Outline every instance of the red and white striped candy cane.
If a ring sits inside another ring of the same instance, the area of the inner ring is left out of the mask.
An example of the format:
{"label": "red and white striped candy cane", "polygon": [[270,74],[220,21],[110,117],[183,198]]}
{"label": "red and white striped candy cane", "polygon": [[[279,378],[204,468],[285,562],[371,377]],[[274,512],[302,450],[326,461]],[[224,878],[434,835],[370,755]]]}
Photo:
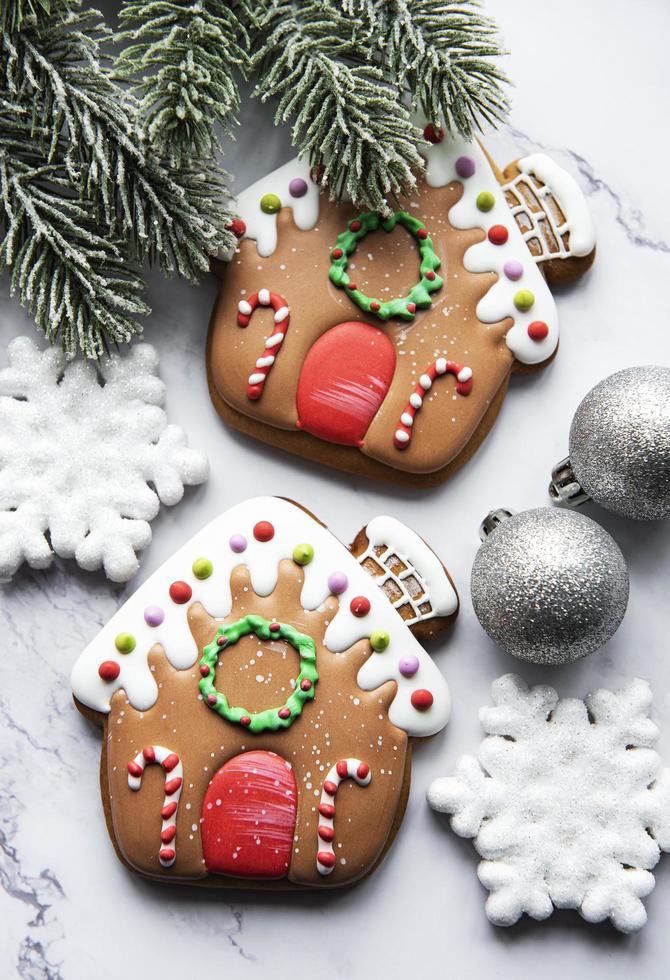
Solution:
{"label": "red and white striped candy cane", "polygon": [[248,377],[247,395],[250,400],[257,400],[261,397],[265,381],[275,361],[289,326],[290,318],[290,312],[287,302],[284,297],[267,289],[261,289],[246,300],[241,300],[238,305],[237,324],[241,327],[247,326],[255,309],[259,306],[270,306],[274,311],[275,332],[265,342],[265,353],[257,359],[255,366],[257,370]]}
{"label": "red and white striped candy cane", "polygon": [[146,746],[128,765],[128,783],[131,790],[139,791],[145,765],[155,763],[161,765],[165,772],[164,799],[161,811],[162,823],[160,838],[162,846],[159,852],[159,861],[162,866],[169,867],[175,862],[176,856],[175,844],[177,812],[183,781],[183,769],[179,756],[161,745]]}
{"label": "red and white striped candy cane", "polygon": [[459,395],[468,396],[472,389],[472,370],[468,367],[444,358],[438,358],[429,367],[425,373],[421,375],[417,384],[400,418],[399,424],[394,434],[394,443],[397,449],[402,450],[407,448],[411,440],[412,429],[417,411],[421,408],[426,394],[431,388],[436,378],[445,374],[453,374],[457,380],[456,391]]}
{"label": "red and white striped candy cane", "polygon": [[316,861],[317,869],[321,875],[328,875],[333,871],[336,861],[333,847],[335,806],[334,799],[340,784],[344,779],[352,778],[361,786],[366,787],[371,782],[371,774],[369,766],[360,760],[353,758],[348,758],[339,761],[332,767],[323,784],[320,804],[318,808],[319,815],[318,836],[317,846],[318,850]]}

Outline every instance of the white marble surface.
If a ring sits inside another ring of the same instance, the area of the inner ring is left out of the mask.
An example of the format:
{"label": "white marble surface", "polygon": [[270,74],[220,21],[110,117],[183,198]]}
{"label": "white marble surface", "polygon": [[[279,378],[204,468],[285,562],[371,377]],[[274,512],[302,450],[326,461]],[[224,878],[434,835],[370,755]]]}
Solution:
{"label": "white marble surface", "polygon": [[[593,207],[599,234],[598,262],[586,280],[558,296],[563,331],[559,357],[543,374],[514,381],[496,427],[472,461],[445,487],[426,494],[402,492],[330,472],[251,444],[223,427],[208,401],[203,364],[205,331],[217,284],[210,279],[196,289],[151,275],[146,337],[160,350],[170,413],[211,456],[213,477],[175,509],[162,511],[135,584],[141,583],[186,537],[242,495],[270,492],[299,498],[347,541],[375,513],[390,510],[429,537],[450,567],[463,600],[459,622],[436,656],[452,687],[455,713],[447,731],[415,751],[412,794],[403,828],[384,866],[366,883],[343,894],[301,895],[226,894],[152,885],[134,878],[117,862],[104,828],[98,789],[99,736],[72,707],[68,674],[77,654],[130,592],[60,561],[47,573],[23,571],[0,595],[3,651],[0,661],[0,749],[4,775],[0,787],[0,975],[32,978],[214,975],[257,978],[269,975],[308,977],[428,976],[526,978],[667,976],[667,922],[670,911],[670,857],[658,867],[656,889],[647,902],[650,923],[636,937],[623,937],[608,926],[588,926],[573,912],[558,913],[543,925],[527,921],[509,930],[495,929],[485,919],[474,850],[427,809],[423,794],[431,777],[449,770],[460,753],[474,750],[481,739],[476,709],[487,700],[491,679],[518,666],[486,639],[473,616],[467,584],[481,517],[494,505],[520,508],[544,504],[549,467],[565,453],[569,419],[583,393],[605,374],[631,364],[670,363],[668,292],[670,261],[667,105],[670,99],[667,68],[668,0],[632,4],[625,0],[536,0],[531,5],[489,0],[512,51],[508,68],[516,83],[510,126],[487,141],[501,163],[531,149],[548,148],[577,176]],[[618,539],[632,570],[630,610],[618,634],[602,651],[569,668],[550,671],[519,666],[526,680],[554,682],[563,694],[578,695],[634,674],[649,679],[655,692],[655,716],[663,728],[660,749],[670,761],[670,718],[667,581],[670,568],[670,525],[633,525],[588,508]],[[286,136],[271,130],[269,113],[247,104],[239,140],[226,159],[241,188],[290,156]],[[0,289],[1,348],[18,333],[32,333],[31,321],[9,297],[6,279]]]}

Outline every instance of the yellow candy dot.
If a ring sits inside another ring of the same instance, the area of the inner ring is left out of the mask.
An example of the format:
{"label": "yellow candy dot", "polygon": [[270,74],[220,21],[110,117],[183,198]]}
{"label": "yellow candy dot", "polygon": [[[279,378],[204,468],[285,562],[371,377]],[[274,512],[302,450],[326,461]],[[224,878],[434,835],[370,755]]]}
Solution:
{"label": "yellow candy dot", "polygon": [[115,646],[118,651],[123,654],[129,654],[136,648],[136,639],[131,633],[119,633],[115,639]]}
{"label": "yellow candy dot", "polygon": [[202,580],[209,578],[213,571],[213,563],[208,559],[200,557],[193,562],[192,569],[194,575],[197,579]]}
{"label": "yellow candy dot", "polygon": [[480,211],[487,212],[493,208],[495,204],[495,198],[492,192],[486,191],[481,191],[476,198],[476,206]]}
{"label": "yellow candy dot", "polygon": [[523,312],[530,310],[534,304],[535,300],[534,294],[529,289],[522,289],[517,292],[514,297],[514,303],[517,309]]}
{"label": "yellow candy dot", "polygon": [[260,205],[261,209],[264,213],[273,214],[277,212],[281,209],[281,200],[276,194],[268,193],[261,198]]}
{"label": "yellow candy dot", "polygon": [[370,643],[373,649],[377,652],[382,652],[387,649],[390,643],[390,637],[388,633],[384,631],[373,631],[370,636]]}
{"label": "yellow candy dot", "polygon": [[314,554],[314,549],[309,543],[303,543],[298,545],[294,548],[292,556],[294,561],[298,564],[302,566],[309,564],[313,560]]}

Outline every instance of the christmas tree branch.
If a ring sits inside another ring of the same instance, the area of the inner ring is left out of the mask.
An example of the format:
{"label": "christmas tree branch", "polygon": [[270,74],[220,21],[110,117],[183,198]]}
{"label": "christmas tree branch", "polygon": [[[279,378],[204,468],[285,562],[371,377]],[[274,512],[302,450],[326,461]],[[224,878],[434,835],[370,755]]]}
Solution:
{"label": "christmas tree branch", "polygon": [[196,2],[165,2],[161,0],[136,0],[122,4],[120,18],[124,29],[114,37],[117,44],[131,43],[118,55],[116,70],[121,77],[133,80],[132,90],[140,97],[139,109],[150,141],[158,153],[177,167],[196,159],[205,160],[212,158],[220,146],[216,132],[217,125],[230,136],[241,102],[235,73],[247,71],[248,63],[249,33],[239,15],[245,8],[233,8],[222,0],[200,0]]}
{"label": "christmas tree branch", "polygon": [[[92,217],[93,208],[90,201],[76,197],[64,167],[57,163],[46,164],[34,141],[36,135],[48,138],[49,132],[36,133],[30,114],[24,106],[2,100],[0,104],[0,266],[10,270],[10,290],[32,314],[50,342],[59,340],[69,355],[81,348],[88,356],[98,357],[108,350],[109,345],[128,341],[142,329],[135,317],[149,312],[141,298],[142,280],[121,242],[100,234]],[[52,152],[53,157],[60,155],[57,145]]]}
{"label": "christmas tree branch", "polygon": [[256,93],[263,100],[278,98],[275,123],[292,121],[293,143],[317,165],[324,164],[323,183],[329,186],[333,199],[348,193],[356,202],[375,210],[388,211],[387,196],[411,192],[415,184],[414,170],[422,165],[416,146],[420,136],[382,66],[371,64],[369,41],[362,29],[363,23],[348,15],[341,4],[330,0],[315,2],[262,2],[253,63],[260,70]]}

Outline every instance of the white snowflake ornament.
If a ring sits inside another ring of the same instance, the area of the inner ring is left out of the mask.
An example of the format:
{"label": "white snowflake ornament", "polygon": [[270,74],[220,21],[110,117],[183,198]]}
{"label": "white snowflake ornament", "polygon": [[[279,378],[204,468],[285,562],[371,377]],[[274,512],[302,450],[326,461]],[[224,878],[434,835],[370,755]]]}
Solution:
{"label": "white snowflake ornament", "polygon": [[103,567],[109,580],[127,582],[139,569],[136,553],[151,543],[150,521],[157,515],[161,502],[171,506],[182,498],[185,485],[201,484],[208,476],[209,468],[205,453],[189,448],[182,428],[169,424],[162,408],[166,388],[157,375],[158,355],[148,344],[135,344],[126,356],[113,356],[96,364],[82,361],[67,364],[62,352],[52,347],[41,352],[28,337],[18,337],[8,346],[9,367],[0,370],[0,581],[9,581],[24,560],[33,568],[47,568],[55,555],[74,558],[85,571]]}
{"label": "white snowflake ornament", "polygon": [[511,926],[525,913],[538,920],[548,918],[555,908],[576,908],[589,923],[610,919],[617,929],[629,933],[644,926],[647,916],[642,900],[654,887],[653,869],[663,851],[670,851],[670,774],[653,748],[660,733],[649,717],[652,697],[648,683],[634,679],[618,694],[602,689],[584,699],[560,699],[551,686],[528,687],[522,679],[509,673],[492,684],[493,706],[480,709],[480,718],[487,735],[480,747],[478,759],[462,756],[453,776],[434,780],[427,793],[432,809],[451,814],[451,826],[459,836],[472,838],[482,859],[477,876],[490,893],[486,906],[487,917],[496,925]]}

